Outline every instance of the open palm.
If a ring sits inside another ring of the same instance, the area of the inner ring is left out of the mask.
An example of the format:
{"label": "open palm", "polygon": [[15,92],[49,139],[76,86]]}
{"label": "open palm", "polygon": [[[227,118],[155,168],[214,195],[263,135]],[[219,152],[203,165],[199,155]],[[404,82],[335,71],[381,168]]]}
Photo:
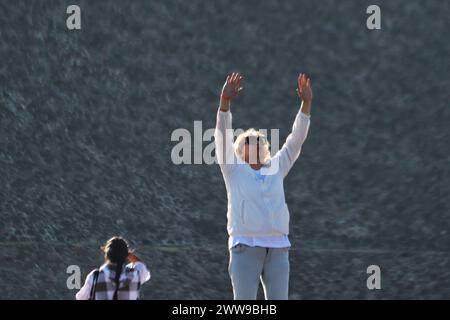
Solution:
{"label": "open palm", "polygon": [[298,78],[298,86],[297,91],[299,96],[302,100],[303,101],[307,102],[311,102],[313,97],[311,85],[311,82],[309,78],[307,78],[305,74],[301,73]]}
{"label": "open palm", "polygon": [[233,98],[239,94],[242,90],[241,83],[240,83],[243,78],[239,73],[235,73],[233,72],[232,74],[227,76],[226,81],[223,87],[222,92],[222,97],[229,99]]}

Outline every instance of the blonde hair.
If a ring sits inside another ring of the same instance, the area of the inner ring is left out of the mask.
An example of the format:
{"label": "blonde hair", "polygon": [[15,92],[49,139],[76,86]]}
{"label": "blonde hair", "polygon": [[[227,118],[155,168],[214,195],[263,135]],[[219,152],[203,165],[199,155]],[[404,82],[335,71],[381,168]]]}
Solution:
{"label": "blonde hair", "polygon": [[253,128],[251,128],[240,134],[238,136],[234,144],[234,148],[237,156],[243,161],[245,161],[244,154],[244,146],[247,138],[255,138],[253,139],[259,138],[259,158],[262,164],[266,164],[271,159],[270,150],[270,145],[266,137],[262,132],[258,131]]}

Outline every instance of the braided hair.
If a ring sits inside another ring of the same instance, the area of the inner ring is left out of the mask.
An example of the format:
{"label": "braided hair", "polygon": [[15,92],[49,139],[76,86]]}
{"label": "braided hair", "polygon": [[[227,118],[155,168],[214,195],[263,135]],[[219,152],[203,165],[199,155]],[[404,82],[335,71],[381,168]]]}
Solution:
{"label": "braided hair", "polygon": [[105,257],[111,264],[115,265],[115,282],[116,288],[113,296],[113,300],[117,300],[119,287],[120,283],[120,276],[122,272],[125,263],[129,254],[129,247],[127,241],[121,237],[113,237],[106,242],[105,249]]}

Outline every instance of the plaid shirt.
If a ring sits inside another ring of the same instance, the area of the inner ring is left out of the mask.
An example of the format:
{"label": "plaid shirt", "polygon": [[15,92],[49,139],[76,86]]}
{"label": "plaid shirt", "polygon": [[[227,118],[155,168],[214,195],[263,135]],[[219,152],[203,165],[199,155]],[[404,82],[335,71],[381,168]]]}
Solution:
{"label": "plaid shirt", "polygon": [[[89,300],[92,292],[94,292],[95,300],[112,300],[116,289],[115,278],[115,271],[110,269],[106,263],[98,269],[98,275],[94,291],[92,291],[96,270],[93,270],[86,278],[85,284],[76,295],[76,300]],[[143,262],[138,262],[126,265],[120,276],[117,300],[135,300],[139,299],[139,286],[150,279],[150,273]]]}

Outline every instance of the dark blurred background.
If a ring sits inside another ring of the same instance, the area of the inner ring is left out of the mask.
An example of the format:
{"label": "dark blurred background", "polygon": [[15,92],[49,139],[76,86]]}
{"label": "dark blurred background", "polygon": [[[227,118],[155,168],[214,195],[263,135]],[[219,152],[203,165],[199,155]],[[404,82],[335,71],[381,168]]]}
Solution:
{"label": "dark blurred background", "polygon": [[[67,266],[79,264],[84,276],[103,261],[99,246],[116,233],[127,237],[153,273],[153,279],[143,287],[143,299],[231,299],[232,290],[227,270],[226,192],[218,165],[175,165],[171,163],[172,131],[183,127],[193,132],[193,121],[202,120],[204,129],[213,128],[221,86],[227,73],[238,70],[245,75],[244,94],[233,103],[234,127],[279,128],[282,140],[288,135],[299,104],[295,91],[298,72],[307,72],[312,78],[315,97],[310,132],[301,157],[285,181],[286,196],[291,213],[291,299],[450,299],[450,112],[449,105],[450,79],[450,1],[293,1],[39,1],[0,1],[0,261],[0,299],[73,299],[76,292],[66,288]],[[72,3],[81,6],[82,30],[69,32],[66,27],[66,7]],[[366,28],[366,7],[372,3],[381,6],[382,30],[371,31]],[[366,268],[373,263],[380,266],[382,290],[368,291]]]}

